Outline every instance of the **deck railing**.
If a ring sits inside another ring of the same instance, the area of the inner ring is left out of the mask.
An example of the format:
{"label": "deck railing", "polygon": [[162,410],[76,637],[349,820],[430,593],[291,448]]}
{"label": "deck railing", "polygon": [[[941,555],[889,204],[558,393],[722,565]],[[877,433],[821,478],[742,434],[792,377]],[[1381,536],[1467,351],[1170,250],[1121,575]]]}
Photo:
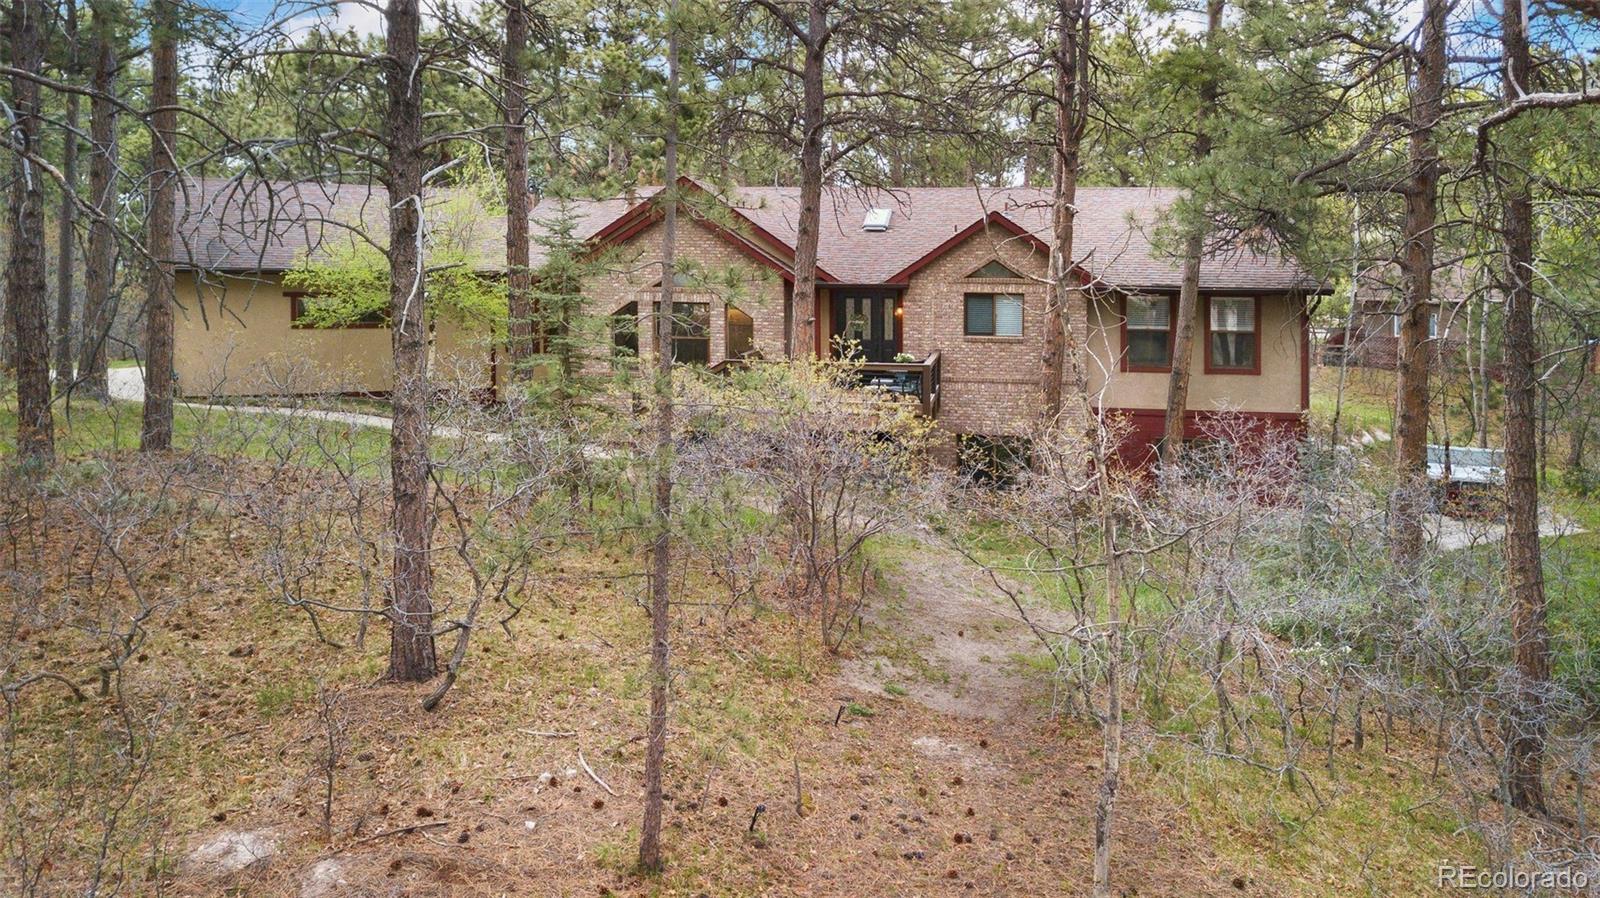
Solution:
{"label": "deck railing", "polygon": [[865,387],[917,398],[923,414],[929,417],[936,417],[939,410],[941,394],[941,366],[940,353],[935,351],[923,360],[910,362],[860,362],[859,376],[861,384]]}
{"label": "deck railing", "polygon": [[[936,417],[939,411],[941,398],[941,354],[936,351],[920,361],[904,362],[859,362],[858,379],[862,387],[902,396],[914,397],[918,400],[922,414],[929,417]],[[717,363],[709,369],[715,373],[724,373],[750,365],[755,360],[731,359]]]}

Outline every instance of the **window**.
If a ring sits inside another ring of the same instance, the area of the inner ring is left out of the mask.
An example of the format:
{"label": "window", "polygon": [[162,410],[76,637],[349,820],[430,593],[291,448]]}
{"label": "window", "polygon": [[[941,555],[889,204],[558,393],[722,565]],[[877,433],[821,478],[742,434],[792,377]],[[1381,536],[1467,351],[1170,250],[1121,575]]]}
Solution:
{"label": "window", "polygon": [[993,279],[1020,280],[1024,277],[997,260],[992,260],[968,275],[968,279]]}
{"label": "window", "polygon": [[[1439,314],[1437,310],[1429,313],[1428,324],[1428,339],[1436,339],[1438,336]],[[1392,335],[1398,338],[1401,333],[1404,317],[1403,313],[1397,312],[1391,316],[1392,326]]]}
{"label": "window", "polygon": [[1209,297],[1208,302],[1208,335],[1206,367],[1208,372],[1259,373],[1258,319],[1256,298],[1251,297]]}
{"label": "window", "polygon": [[749,357],[754,354],[753,332],[754,328],[752,317],[736,306],[728,305],[726,309],[725,323],[726,327],[726,357],[730,359],[740,359]]}
{"label": "window", "polygon": [[968,336],[985,336],[1018,337],[1022,335],[1022,319],[1023,297],[1015,294],[975,294],[965,295],[964,333]]}
{"label": "window", "polygon": [[[670,322],[674,361],[687,364],[710,364],[710,319],[709,302],[674,302]],[[659,301],[655,305],[657,327],[661,326],[661,309]]]}
{"label": "window", "polygon": [[613,312],[611,316],[611,328],[613,348],[613,358],[618,361],[623,361],[637,358],[639,353],[638,302],[630,302]]}
{"label": "window", "polygon": [[1176,300],[1170,297],[1129,296],[1124,299],[1124,337],[1125,349],[1123,364],[1125,371],[1170,371],[1174,338],[1173,308]]}
{"label": "window", "polygon": [[[320,326],[301,321],[308,313],[316,310],[317,299],[305,293],[287,291],[284,295],[289,299],[290,308],[291,328],[314,328]],[[352,319],[324,326],[332,328],[376,328],[388,326],[388,309],[379,309],[362,314]]]}

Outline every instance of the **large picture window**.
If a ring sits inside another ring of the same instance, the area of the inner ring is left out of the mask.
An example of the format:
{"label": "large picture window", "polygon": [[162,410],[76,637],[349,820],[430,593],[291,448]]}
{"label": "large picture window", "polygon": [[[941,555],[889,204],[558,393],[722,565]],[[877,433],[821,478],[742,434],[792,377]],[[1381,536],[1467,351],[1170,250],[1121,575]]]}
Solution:
{"label": "large picture window", "polygon": [[1259,373],[1260,365],[1258,338],[1259,313],[1257,300],[1253,297],[1219,297],[1208,298],[1207,330],[1207,371],[1226,373]]}
{"label": "large picture window", "polygon": [[620,362],[637,358],[639,354],[638,302],[629,302],[612,313],[611,318],[611,331],[613,347],[613,358]]}
{"label": "large picture window", "polygon": [[[704,302],[673,302],[670,323],[674,362],[705,365],[710,362],[710,305]],[[657,327],[661,326],[661,305],[658,301],[655,305]]]}
{"label": "large picture window", "polygon": [[1162,296],[1127,296],[1124,301],[1124,325],[1125,347],[1123,367],[1131,371],[1170,371],[1174,338],[1174,298]]}
{"label": "large picture window", "polygon": [[729,304],[726,308],[725,326],[726,340],[726,356],[730,359],[741,359],[749,357],[754,354],[754,324],[752,316],[735,306]]}
{"label": "large picture window", "polygon": [[1021,337],[1023,325],[1023,296],[1012,294],[973,293],[965,295],[964,312],[964,333],[969,336]]}

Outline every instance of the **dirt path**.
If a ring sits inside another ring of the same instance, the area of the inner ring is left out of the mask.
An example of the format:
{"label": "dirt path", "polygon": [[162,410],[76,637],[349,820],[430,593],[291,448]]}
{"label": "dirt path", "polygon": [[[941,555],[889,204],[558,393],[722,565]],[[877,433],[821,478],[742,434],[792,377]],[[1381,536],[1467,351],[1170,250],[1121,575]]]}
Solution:
{"label": "dirt path", "polygon": [[[1046,650],[1007,597],[996,588],[984,570],[927,532],[916,532],[886,577],[891,592],[867,610],[868,635],[858,656],[844,665],[840,673],[846,685],[871,695],[902,695],[935,710],[964,717],[997,720],[1032,720],[1047,711],[1048,681],[1044,674],[1028,670],[1025,659],[1041,657]],[[1030,617],[1043,623],[1049,615],[1030,609]]]}

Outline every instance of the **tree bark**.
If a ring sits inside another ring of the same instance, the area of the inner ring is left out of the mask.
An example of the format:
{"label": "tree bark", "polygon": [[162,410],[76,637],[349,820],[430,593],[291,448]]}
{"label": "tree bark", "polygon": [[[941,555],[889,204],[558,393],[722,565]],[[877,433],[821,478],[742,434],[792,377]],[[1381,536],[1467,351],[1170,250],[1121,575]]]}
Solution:
{"label": "tree bark", "polygon": [[[1194,324],[1199,306],[1199,291],[1205,232],[1204,219],[1203,215],[1185,241],[1184,265],[1175,326],[1161,457],[1163,465],[1175,465],[1181,453],[1190,379]],[[1219,89],[1215,78],[1208,75],[1200,85],[1192,159],[1202,165],[1211,153],[1213,142],[1206,123],[1215,111]],[[1221,26],[1224,0],[1208,0],[1205,42],[1208,55],[1213,51]]]}
{"label": "tree bark", "polygon": [[502,66],[507,203],[506,251],[508,295],[508,368],[513,383],[529,378],[534,345],[534,318],[528,225],[529,210],[525,74],[524,61],[528,39],[528,19],[524,0],[508,0]]}
{"label": "tree bark", "polygon": [[436,654],[432,625],[430,545],[433,525],[429,485],[428,408],[431,391],[428,376],[425,271],[422,255],[422,219],[424,160],[422,149],[422,95],[419,9],[417,0],[390,0],[386,9],[385,83],[389,110],[386,135],[388,157],[386,173],[390,207],[389,253],[391,338],[394,373],[390,454],[395,538],[391,608],[391,640],[388,676],[395,681],[419,682],[436,674]]}
{"label": "tree bark", "polygon": [[1108,459],[1096,458],[1100,493],[1102,542],[1106,560],[1106,664],[1107,710],[1102,726],[1102,775],[1095,806],[1092,896],[1096,898],[1112,898],[1111,858],[1115,819],[1115,805],[1120,783],[1123,724],[1121,658],[1123,634],[1118,522],[1111,505],[1110,486],[1104,473]]}
{"label": "tree bark", "polygon": [[[64,101],[66,105],[62,173],[65,184],[61,189],[61,202],[58,225],[57,285],[54,366],[59,392],[69,392],[74,384],[72,333],[74,273],[75,226],[77,195],[77,174],[79,107],[79,95],[69,92]],[[67,0],[64,7],[68,60],[63,72],[64,80],[75,84],[78,75],[77,0]]]}
{"label": "tree bark", "polygon": [[673,434],[675,413],[673,387],[672,318],[675,282],[678,187],[679,43],[677,25],[678,3],[673,0],[668,13],[668,69],[666,121],[665,125],[663,213],[660,308],[652,317],[656,340],[654,390],[654,478],[650,586],[651,598],[650,705],[645,758],[645,792],[638,865],[642,872],[657,872],[664,866],[660,841],[663,810],[663,780],[667,732],[670,677],[670,629],[673,478],[674,455]]}
{"label": "tree bark", "polygon": [[800,209],[795,254],[791,346],[795,358],[810,359],[820,351],[816,341],[817,306],[816,295],[816,273],[820,233],[820,206],[823,183],[823,142],[825,126],[824,70],[827,30],[825,0],[809,0],[807,26],[803,42],[805,51],[802,72],[802,130],[800,152]]}
{"label": "tree bark", "polygon": [[1411,98],[1410,175],[1406,188],[1403,232],[1405,297],[1401,310],[1401,329],[1397,347],[1396,422],[1394,445],[1395,491],[1391,498],[1390,553],[1396,565],[1407,565],[1420,555],[1424,539],[1422,517],[1427,504],[1426,449],[1429,419],[1429,380],[1431,353],[1428,330],[1432,298],[1439,159],[1433,130],[1441,119],[1446,71],[1446,29],[1450,0],[1426,0],[1422,25],[1422,41]]}
{"label": "tree bark", "polygon": [[148,255],[145,350],[145,390],[140,447],[142,451],[167,451],[172,445],[174,394],[174,253],[175,195],[178,175],[175,142],[177,138],[177,55],[176,36],[177,14],[174,0],[155,0],[152,7],[152,84],[150,101],[151,151],[146,250]]}
{"label": "tree bark", "polygon": [[1054,59],[1056,122],[1052,200],[1053,247],[1050,257],[1040,372],[1041,411],[1048,426],[1057,423],[1062,413],[1065,367],[1070,357],[1077,392],[1084,393],[1086,385],[1071,328],[1070,311],[1084,300],[1073,258],[1076,192],[1081,164],[1081,142],[1087,120],[1089,0],[1057,0],[1057,45]]}
{"label": "tree bark", "polygon": [[1173,332],[1172,365],[1169,375],[1168,392],[1160,456],[1162,464],[1168,466],[1176,464],[1181,454],[1191,371],[1191,361],[1194,336],[1194,323],[1197,315],[1204,235],[1197,230],[1186,237],[1182,279]]}
{"label": "tree bark", "polygon": [[[38,82],[19,76],[12,77],[12,99],[16,121],[13,139],[20,143],[23,153],[14,153],[10,201],[10,253],[6,268],[6,309],[14,341],[17,406],[17,448],[20,459],[48,465],[53,459],[53,422],[49,373],[49,326],[44,249],[44,195],[41,170],[22,154],[41,154],[40,137],[43,120]],[[13,0],[8,16],[12,65],[24,72],[42,76],[45,44],[44,31],[50,14],[42,0]]]}
{"label": "tree bark", "polygon": [[108,399],[107,368],[107,344],[114,317],[112,294],[118,248],[112,221],[117,202],[115,183],[118,150],[116,118],[118,109],[112,98],[118,64],[113,27],[113,4],[102,0],[93,7],[93,54],[91,84],[94,94],[90,102],[90,144],[89,178],[90,202],[95,212],[89,224],[87,255],[85,261],[85,293],[77,370],[81,389],[95,399]]}
{"label": "tree bark", "polygon": [[[1512,165],[1502,183],[1506,289],[1504,364],[1506,405],[1505,418],[1506,536],[1504,544],[1507,586],[1512,604],[1513,659],[1517,674],[1518,695],[1504,733],[1508,751],[1507,787],[1513,807],[1540,815],[1546,812],[1542,768],[1548,722],[1544,707],[1551,674],[1551,655],[1538,528],[1538,489],[1536,481],[1537,347],[1534,325],[1533,254],[1533,201],[1519,166]],[[1532,66],[1525,23],[1525,0],[1505,0],[1502,13],[1503,101],[1509,105],[1531,86]]]}

